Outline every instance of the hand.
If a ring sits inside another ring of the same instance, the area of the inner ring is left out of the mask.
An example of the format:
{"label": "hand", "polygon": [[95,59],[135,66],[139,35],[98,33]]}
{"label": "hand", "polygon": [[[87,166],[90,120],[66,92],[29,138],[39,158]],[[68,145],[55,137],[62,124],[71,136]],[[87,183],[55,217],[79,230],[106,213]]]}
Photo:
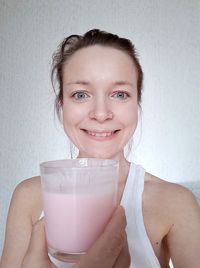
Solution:
{"label": "hand", "polygon": [[[114,213],[104,232],[100,237],[89,250],[86,254],[82,256],[78,264],[77,264],[72,267],[77,268],[128,268],[130,264],[130,258],[125,230],[126,224],[126,220],[123,208],[119,206]],[[57,268],[50,260],[47,251],[44,226],[44,220],[42,219],[37,222],[34,226],[32,232],[30,241],[28,249],[23,261],[21,268]]]}
{"label": "hand", "polygon": [[81,257],[80,262],[73,268],[103,268],[101,267],[108,268],[128,268],[130,265],[130,257],[125,229],[126,225],[126,219],[123,207],[118,207],[114,213],[104,232],[100,237],[89,250],[86,254]]}

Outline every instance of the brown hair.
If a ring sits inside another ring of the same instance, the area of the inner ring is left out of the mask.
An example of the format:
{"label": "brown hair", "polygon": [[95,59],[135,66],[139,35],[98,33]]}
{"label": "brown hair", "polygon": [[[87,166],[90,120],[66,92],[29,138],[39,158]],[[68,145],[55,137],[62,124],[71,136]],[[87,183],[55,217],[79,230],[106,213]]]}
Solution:
{"label": "brown hair", "polygon": [[[138,75],[137,87],[138,93],[138,104],[142,103],[141,102],[142,87],[143,77],[143,72],[137,56],[136,51],[134,46],[130,40],[125,38],[122,38],[117,35],[96,29],[94,29],[85,33],[83,36],[79,35],[71,35],[63,40],[63,41],[59,46],[57,50],[53,55],[53,61],[52,66],[51,79],[54,90],[56,94],[55,106],[59,119],[60,117],[60,109],[63,103],[63,66],[68,60],[77,50],[90,46],[97,45],[101,45],[107,47],[112,47],[120,50],[124,52],[129,55],[132,59],[137,69]],[[58,87],[58,92],[56,93],[54,82],[57,79]]]}

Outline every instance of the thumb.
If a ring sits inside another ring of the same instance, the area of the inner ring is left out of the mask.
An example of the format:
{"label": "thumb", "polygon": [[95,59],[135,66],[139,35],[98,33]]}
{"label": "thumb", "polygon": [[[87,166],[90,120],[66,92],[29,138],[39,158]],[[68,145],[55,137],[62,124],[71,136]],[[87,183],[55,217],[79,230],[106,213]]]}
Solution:
{"label": "thumb", "polygon": [[125,244],[126,240],[126,235],[125,231],[126,223],[126,218],[124,209],[120,205],[115,211],[111,219],[108,224],[103,233],[99,238],[89,250],[86,255],[82,256],[79,263],[74,267],[78,268],[85,267],[89,268],[92,267],[98,268],[105,267],[103,268],[113,267],[121,251]]}
{"label": "thumb", "polygon": [[46,241],[44,225],[44,220],[42,217],[42,219],[36,222],[33,227],[30,240],[29,245],[27,252],[27,254],[32,256],[35,258],[40,258],[44,259],[45,258],[43,257],[48,258],[47,248]]}

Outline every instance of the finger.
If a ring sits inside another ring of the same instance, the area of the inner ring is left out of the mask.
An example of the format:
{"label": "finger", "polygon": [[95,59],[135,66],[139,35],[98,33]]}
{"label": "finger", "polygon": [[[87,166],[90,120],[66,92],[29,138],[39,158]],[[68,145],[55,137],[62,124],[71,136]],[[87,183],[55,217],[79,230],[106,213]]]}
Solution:
{"label": "finger", "polygon": [[102,259],[102,258],[109,260],[110,264],[108,262],[108,268],[109,266],[114,264],[122,249],[125,244],[126,238],[125,227],[126,229],[126,219],[125,212],[123,208],[124,207],[119,206],[114,213],[102,236],[98,242],[96,246],[101,254],[99,254],[100,258]]}
{"label": "finger", "polygon": [[113,267],[114,268],[129,268],[130,266],[131,261],[128,245],[127,239],[126,238],[125,245],[122,249]]}
{"label": "finger", "polygon": [[114,212],[111,219],[106,227],[105,232],[112,233],[112,230],[118,231],[119,229],[121,230],[125,230],[127,222],[126,221],[125,211],[123,207],[122,206],[118,206]]}
{"label": "finger", "polygon": [[116,261],[116,260],[122,249],[125,244],[126,236],[125,231],[126,223],[126,219],[124,210],[122,207],[118,207],[115,211],[103,234],[101,236],[95,243],[85,256],[82,257],[79,267],[86,267],[91,268],[89,267],[101,268],[112,267]]}

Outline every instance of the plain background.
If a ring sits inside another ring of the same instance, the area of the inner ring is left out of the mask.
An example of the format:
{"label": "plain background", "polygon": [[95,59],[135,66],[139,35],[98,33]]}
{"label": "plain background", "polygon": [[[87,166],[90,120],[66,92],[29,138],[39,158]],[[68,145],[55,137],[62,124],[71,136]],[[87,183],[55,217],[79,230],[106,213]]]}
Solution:
{"label": "plain background", "polygon": [[72,34],[82,34],[91,28],[98,28],[112,32],[131,39],[136,46],[144,72],[144,89],[142,107],[142,123],[138,129],[130,159],[144,166],[151,173],[172,182],[200,182],[199,174],[200,160],[200,85],[199,81],[200,61],[200,0],[175,0],[171,1],[161,0],[129,0],[66,1],[44,0],[40,1],[22,0],[0,0],[0,7],[0,253],[2,246],[6,217],[11,195],[16,185],[22,180],[39,174],[39,163],[46,160],[66,158],[70,156],[68,142],[59,123],[55,120],[53,107],[54,95],[50,80],[51,57],[53,52],[65,36]]}

